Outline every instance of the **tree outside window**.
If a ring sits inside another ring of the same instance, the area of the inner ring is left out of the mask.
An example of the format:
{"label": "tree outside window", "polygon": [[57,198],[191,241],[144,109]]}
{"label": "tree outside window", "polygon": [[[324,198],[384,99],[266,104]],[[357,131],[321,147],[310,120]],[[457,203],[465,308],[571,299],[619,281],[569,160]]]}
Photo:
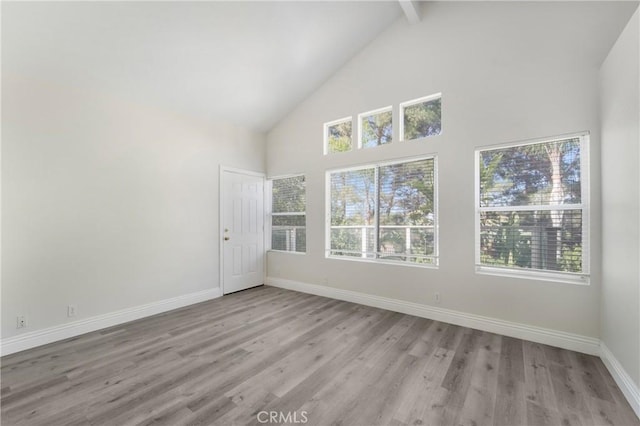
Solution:
{"label": "tree outside window", "polygon": [[583,254],[584,250],[585,208],[583,197],[582,148],[582,137],[572,137],[503,148],[478,151],[479,211],[480,233],[479,237],[480,255],[480,265],[582,274],[587,272]]}

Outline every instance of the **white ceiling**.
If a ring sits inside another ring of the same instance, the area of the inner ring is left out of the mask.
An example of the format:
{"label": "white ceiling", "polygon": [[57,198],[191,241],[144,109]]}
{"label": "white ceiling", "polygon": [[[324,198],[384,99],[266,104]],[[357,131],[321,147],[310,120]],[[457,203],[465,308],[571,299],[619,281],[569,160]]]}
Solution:
{"label": "white ceiling", "polygon": [[2,2],[2,72],[14,72],[49,81],[82,87],[96,88],[140,102],[149,103],[211,121],[229,121],[260,131],[268,130],[377,35],[403,14],[398,1],[384,2],[45,2]]}
{"label": "white ceiling", "polygon": [[[267,131],[386,28],[403,15],[399,1],[350,1],[181,2],[2,2],[2,73],[12,72],[47,81],[100,90],[119,96],[210,121],[227,121],[260,131]],[[552,45],[541,45],[540,40],[531,40],[530,46],[544,49],[547,55],[587,64],[600,63],[638,4],[634,2],[560,2],[538,3],[548,32],[555,30],[559,34]],[[532,49],[524,40],[512,40],[523,45],[523,57],[517,59],[525,62]],[[429,4],[424,4],[422,14],[429,14]],[[576,13],[576,21],[563,19]]]}

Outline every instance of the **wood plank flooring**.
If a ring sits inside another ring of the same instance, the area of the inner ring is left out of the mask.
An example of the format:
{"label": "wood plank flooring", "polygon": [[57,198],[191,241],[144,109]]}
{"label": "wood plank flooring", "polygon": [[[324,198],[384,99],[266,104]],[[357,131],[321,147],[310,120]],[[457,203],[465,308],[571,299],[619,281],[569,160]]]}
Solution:
{"label": "wood plank flooring", "polygon": [[262,287],[4,357],[1,370],[1,425],[249,425],[293,423],[313,425],[467,425],[474,426],[497,425],[609,425],[636,426],[640,423],[599,358],[552,347],[360,305],[269,287]]}

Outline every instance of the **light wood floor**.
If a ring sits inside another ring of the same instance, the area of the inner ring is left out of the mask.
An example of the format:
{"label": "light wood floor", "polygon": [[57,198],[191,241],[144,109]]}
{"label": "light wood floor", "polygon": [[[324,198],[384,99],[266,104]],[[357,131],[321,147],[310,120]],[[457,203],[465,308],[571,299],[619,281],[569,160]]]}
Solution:
{"label": "light wood floor", "polygon": [[599,358],[525,341],[387,311],[275,288],[261,287],[2,358],[1,419],[3,425],[203,425],[260,424],[257,415],[262,411],[280,411],[291,420],[314,425],[564,425],[640,425],[637,419]]}

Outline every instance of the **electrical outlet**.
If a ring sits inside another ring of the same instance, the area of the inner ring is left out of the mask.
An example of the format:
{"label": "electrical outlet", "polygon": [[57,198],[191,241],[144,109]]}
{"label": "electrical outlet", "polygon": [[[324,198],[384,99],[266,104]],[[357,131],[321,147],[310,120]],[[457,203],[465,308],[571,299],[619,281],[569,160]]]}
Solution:
{"label": "electrical outlet", "polygon": [[76,305],[68,305],[68,308],[67,313],[68,317],[75,317],[76,313]]}
{"label": "electrical outlet", "polygon": [[23,316],[17,316],[17,321],[16,326],[18,329],[23,328],[24,328],[28,325],[27,324],[26,316],[22,315]]}
{"label": "electrical outlet", "polygon": [[435,292],[434,295],[434,299],[436,304],[440,304],[441,300],[441,297],[439,292]]}

